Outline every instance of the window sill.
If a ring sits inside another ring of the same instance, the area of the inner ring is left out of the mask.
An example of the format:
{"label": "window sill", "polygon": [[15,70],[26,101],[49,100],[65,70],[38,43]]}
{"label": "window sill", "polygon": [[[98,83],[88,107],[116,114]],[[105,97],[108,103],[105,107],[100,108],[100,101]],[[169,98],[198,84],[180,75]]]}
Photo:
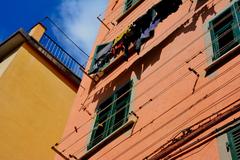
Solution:
{"label": "window sill", "polygon": [[119,23],[126,17],[136,8],[145,0],[139,0],[138,2],[131,7],[120,16],[116,21],[118,23]]}
{"label": "window sill", "polygon": [[237,45],[237,46],[233,48],[222,56],[216,60],[211,63],[206,69],[205,67],[206,75],[204,76],[207,76],[214,72],[215,71],[226,63],[239,54],[239,52],[238,52],[240,49],[240,44]]}
{"label": "window sill", "polygon": [[136,117],[132,116],[130,116],[128,121],[122,126],[115,131],[111,134],[96,145],[89,150],[80,158],[78,159],[82,160],[86,160],[88,159],[100,150],[105,146],[111,142],[119,136],[123,134],[125,132],[132,128],[133,126],[136,122],[137,121]]}

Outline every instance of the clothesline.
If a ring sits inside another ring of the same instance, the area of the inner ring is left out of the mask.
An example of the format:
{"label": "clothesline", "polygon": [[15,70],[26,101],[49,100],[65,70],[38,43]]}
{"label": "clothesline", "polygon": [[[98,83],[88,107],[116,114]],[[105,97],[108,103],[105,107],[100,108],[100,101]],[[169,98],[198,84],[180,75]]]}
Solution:
{"label": "clothesline", "polygon": [[112,41],[108,43],[99,45],[96,49],[94,58],[90,69],[89,74],[93,74],[98,72],[100,71],[117,57],[122,50],[124,53],[124,58],[127,60],[130,55],[129,50],[130,43],[131,44],[133,44],[135,52],[140,53],[141,46],[150,39],[154,36],[154,32],[159,23],[163,21],[165,19],[171,14],[177,11],[179,7],[182,3],[182,0],[170,0],[172,1],[166,0],[162,0],[151,8],[145,14],[140,17],[129,26],[118,36]]}

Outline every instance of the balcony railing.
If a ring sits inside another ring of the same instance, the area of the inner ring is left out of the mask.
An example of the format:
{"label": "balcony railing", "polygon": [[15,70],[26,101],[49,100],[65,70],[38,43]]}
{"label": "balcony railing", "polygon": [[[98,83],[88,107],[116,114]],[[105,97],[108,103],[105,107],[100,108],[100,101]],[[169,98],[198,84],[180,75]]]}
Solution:
{"label": "balcony railing", "polygon": [[55,58],[66,67],[74,74],[79,78],[81,79],[83,74],[80,68],[84,68],[86,67],[82,65],[78,62],[69,54],[59,45],[48,35],[45,32],[40,41],[40,42],[46,50],[50,52],[54,58]]}
{"label": "balcony railing", "polygon": [[59,62],[63,65],[71,72],[77,77],[81,80],[85,69],[88,58],[88,55],[59,28],[52,20],[47,17],[40,23],[45,26],[46,30],[46,31],[43,35],[40,40],[40,44]]}

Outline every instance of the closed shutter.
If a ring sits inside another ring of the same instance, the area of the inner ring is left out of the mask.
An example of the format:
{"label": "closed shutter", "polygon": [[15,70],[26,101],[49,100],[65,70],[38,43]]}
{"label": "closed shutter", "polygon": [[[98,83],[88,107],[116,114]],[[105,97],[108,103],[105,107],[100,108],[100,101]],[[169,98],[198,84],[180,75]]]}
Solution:
{"label": "closed shutter", "polygon": [[91,137],[90,141],[87,147],[88,150],[100,142],[111,134],[116,130],[126,123],[128,121],[128,117],[130,102],[132,87],[132,81],[129,81],[128,83],[123,86],[115,92],[106,100],[97,107],[97,115]]}
{"label": "closed shutter", "polygon": [[126,123],[128,119],[127,119],[128,117],[131,93],[132,83],[132,81],[131,81],[125,85],[120,89],[116,92],[115,97],[115,105],[113,110],[113,114],[115,115],[112,119],[112,123],[111,132],[113,132],[120,127],[125,123]]}
{"label": "closed shutter", "polygon": [[111,117],[111,111],[112,107],[113,97],[110,97],[98,107],[97,111],[97,115],[96,120],[94,126],[93,132],[92,133],[90,142],[88,146],[88,149],[92,148],[94,146],[101,141],[106,137],[107,137],[109,130],[109,117]]}
{"label": "closed shutter", "polygon": [[232,160],[239,160],[240,158],[240,126],[238,126],[236,127],[230,131],[229,131],[227,135],[228,135],[229,144],[232,158]]}

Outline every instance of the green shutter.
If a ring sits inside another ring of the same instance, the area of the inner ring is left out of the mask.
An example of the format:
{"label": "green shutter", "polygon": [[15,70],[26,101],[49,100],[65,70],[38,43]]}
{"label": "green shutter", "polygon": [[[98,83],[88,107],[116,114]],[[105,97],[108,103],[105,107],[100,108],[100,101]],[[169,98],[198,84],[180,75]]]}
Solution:
{"label": "green shutter", "polygon": [[235,3],[234,2],[234,7],[233,9],[235,14],[234,15],[235,30],[234,33],[235,31],[235,38],[239,45],[240,41],[240,27],[239,29],[240,25],[240,1],[239,1]]}
{"label": "green shutter", "polygon": [[111,128],[111,132],[113,132],[120,127],[125,123],[126,123],[128,119],[127,119],[128,117],[131,93],[132,83],[132,81],[131,81],[125,85],[117,91],[116,90],[115,97],[115,101],[116,101],[114,105],[115,105],[112,113],[116,115],[112,118],[112,124],[111,122],[112,127]]}
{"label": "green shutter", "polygon": [[97,109],[97,116],[95,121],[94,128],[92,133],[90,142],[88,146],[88,149],[92,148],[95,145],[104,139],[108,134],[109,122],[109,118],[111,115],[111,111],[112,107],[113,97],[110,97],[101,104]]}
{"label": "green shutter", "polygon": [[128,118],[129,108],[129,104],[131,96],[132,82],[132,80],[125,85],[115,92],[114,92],[112,96],[106,100],[97,107],[97,116],[95,121],[94,128],[92,132],[90,142],[88,146],[88,149],[90,149],[101,141],[116,130],[117,129],[127,122]]}
{"label": "green shutter", "polygon": [[237,126],[237,127],[228,132],[227,136],[228,136],[229,143],[232,159],[233,160],[239,160],[240,158],[240,126]]}
{"label": "green shutter", "polygon": [[[213,22],[211,22],[213,21],[209,22],[210,33],[212,41],[212,43],[213,53],[216,53],[217,52],[219,47],[218,46],[217,38],[214,32],[213,27]],[[215,54],[213,54],[213,60],[215,59]]]}
{"label": "green shutter", "polygon": [[211,37],[212,41],[213,51],[213,60],[217,59],[230,50],[234,47],[239,44],[240,40],[239,39],[240,34],[238,22],[239,20],[239,12],[237,8],[239,8],[237,3],[235,3],[235,4],[226,10],[215,18],[210,22],[209,23]]}
{"label": "green shutter", "polygon": [[140,0],[125,0],[124,11],[125,12],[128,10],[138,2]]}
{"label": "green shutter", "polygon": [[108,43],[101,44],[97,46],[96,47],[94,54],[94,56],[92,60],[89,72],[90,74],[93,70],[93,66],[94,66],[96,61],[96,57],[99,51],[101,51],[104,47],[110,43],[112,42],[108,42]]}
{"label": "green shutter", "polygon": [[124,12],[125,12],[130,8],[131,8],[133,0],[126,0],[125,3]]}
{"label": "green shutter", "polygon": [[239,24],[240,20],[240,1],[239,1],[235,3],[234,4],[236,15],[238,19],[237,20]]}

